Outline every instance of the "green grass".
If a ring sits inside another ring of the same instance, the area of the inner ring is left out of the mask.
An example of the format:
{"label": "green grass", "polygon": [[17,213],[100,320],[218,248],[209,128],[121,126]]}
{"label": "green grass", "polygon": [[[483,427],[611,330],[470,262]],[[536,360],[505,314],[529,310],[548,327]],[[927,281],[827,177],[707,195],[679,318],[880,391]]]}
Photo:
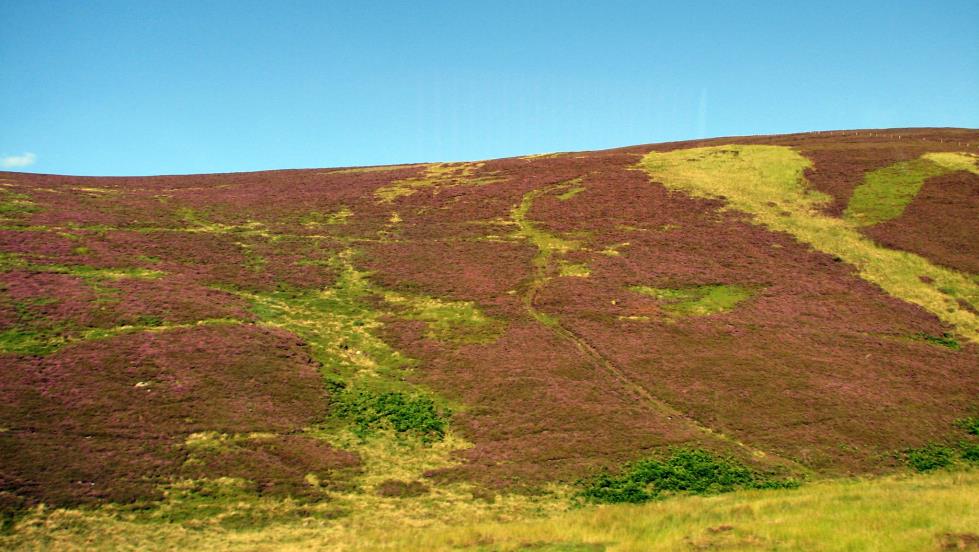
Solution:
{"label": "green grass", "polygon": [[436,189],[459,185],[484,185],[499,182],[500,178],[492,175],[488,175],[476,177],[474,173],[482,167],[484,163],[440,163],[425,166],[425,170],[422,176],[394,181],[375,190],[374,197],[381,203],[391,203],[402,197],[406,197],[414,194],[423,189]]}
{"label": "green grass", "polygon": [[934,152],[924,154],[922,158],[942,166],[949,171],[967,171],[979,175],[979,155],[972,153],[948,152]]}
{"label": "green grass", "polygon": [[901,162],[867,173],[862,183],[855,188],[843,215],[845,219],[857,226],[868,226],[894,219],[900,216],[917,194],[926,179],[943,174],[948,171],[943,166],[926,159],[920,158],[909,161]]}
{"label": "green grass", "polygon": [[541,324],[553,328],[559,327],[559,321],[554,317],[536,308],[534,302],[536,294],[547,285],[556,269],[557,274],[563,276],[587,276],[588,267],[571,265],[560,258],[556,264],[553,258],[581,248],[581,241],[553,234],[539,227],[529,216],[534,203],[538,198],[559,192],[565,193],[579,186],[580,179],[574,179],[532,190],[523,195],[520,202],[511,209],[510,216],[517,229],[513,234],[514,238],[526,241],[537,250],[531,262],[531,273],[523,285],[522,298],[528,313]]}
{"label": "green grass", "polygon": [[572,199],[577,195],[585,190],[585,187],[578,185],[570,188],[566,191],[556,196],[560,201],[566,201]]}
{"label": "green grass", "polygon": [[384,289],[372,283],[368,273],[357,269],[354,263],[356,251],[347,249],[330,258],[325,263],[336,271],[338,278],[331,288],[320,290],[307,289],[281,290],[264,293],[236,292],[251,301],[253,311],[265,325],[286,329],[302,338],[308,345],[314,358],[323,366],[324,376],[331,389],[332,419],[341,422],[341,427],[323,427],[324,438],[333,439],[345,426],[360,438],[388,430],[427,441],[440,440],[445,436],[453,404],[407,381],[416,362],[398,351],[378,336],[385,316],[392,316],[424,322],[427,328],[426,337],[454,345],[493,342],[506,327],[502,321],[487,316],[472,302],[442,300],[417,294],[401,293]]}
{"label": "green grass", "polygon": [[979,342],[979,316],[958,302],[963,301],[973,309],[979,308],[979,282],[969,275],[936,265],[916,254],[884,248],[862,235],[854,223],[824,214],[821,209],[829,200],[828,196],[808,188],[802,172],[811,165],[810,161],[789,147],[732,145],[648,153],[639,164],[654,181],[697,197],[724,199],[728,208],[751,214],[754,222],[775,231],[786,232],[817,250],[840,258],[856,267],[861,277],[877,285],[893,296],[925,308],[972,342]]}
{"label": "green grass", "polygon": [[230,480],[180,483],[169,492],[168,506],[147,511],[117,506],[94,509],[36,509],[18,520],[8,534],[0,536],[0,547],[13,550],[58,549],[62,550],[123,549],[294,550],[298,549],[431,551],[604,550],[611,552],[646,552],[700,549],[905,552],[952,548],[979,532],[979,469],[866,479],[845,479],[811,483],[797,489],[743,490],[711,496],[681,496],[647,503],[589,506],[562,513],[543,507],[543,503],[522,502],[492,514],[471,497],[444,497],[445,519],[425,519],[413,516],[413,507],[438,501],[439,497],[349,499],[340,493],[335,501],[310,505],[287,500],[247,496]]}
{"label": "green grass", "polygon": [[28,195],[7,190],[0,190],[0,221],[8,221],[18,218],[23,215],[39,211],[39,207],[32,201]]}
{"label": "green grass", "polygon": [[105,339],[120,335],[141,332],[163,332],[192,327],[243,324],[242,320],[227,318],[212,318],[200,320],[191,323],[167,324],[147,317],[134,323],[104,328],[72,328],[65,326],[57,326],[40,329],[18,326],[0,331],[0,354],[43,355],[53,353],[70,344],[86,341]]}
{"label": "green grass", "polygon": [[679,288],[658,288],[647,286],[630,286],[630,290],[653,297],[659,301],[663,309],[668,313],[675,316],[704,316],[728,311],[732,309],[738,304],[752,296],[754,292],[749,288],[741,286],[717,284]]}
{"label": "green grass", "polygon": [[505,328],[505,322],[486,316],[473,302],[461,301],[448,301],[416,294],[398,293],[384,290],[381,295],[388,306],[393,307],[400,317],[410,320],[418,320],[427,324],[426,336],[440,341],[454,343],[489,343],[495,341],[502,333]]}

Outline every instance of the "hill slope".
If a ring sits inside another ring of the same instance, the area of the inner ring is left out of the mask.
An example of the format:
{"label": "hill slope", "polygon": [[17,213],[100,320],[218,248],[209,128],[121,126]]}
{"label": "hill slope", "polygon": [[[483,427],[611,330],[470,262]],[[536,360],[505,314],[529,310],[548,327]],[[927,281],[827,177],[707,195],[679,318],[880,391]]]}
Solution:
{"label": "hill slope", "polygon": [[462,503],[514,513],[544,508],[533,496],[563,496],[578,478],[680,446],[732,456],[762,474],[810,478],[898,469],[900,450],[956,439],[955,421],[979,410],[979,130],[903,129],[720,139],[464,163],[140,178],[100,178],[0,173],[0,354],[5,368],[0,389],[0,507],[12,513],[37,504],[200,504],[217,496],[302,499],[323,515],[381,502],[463,516]]}

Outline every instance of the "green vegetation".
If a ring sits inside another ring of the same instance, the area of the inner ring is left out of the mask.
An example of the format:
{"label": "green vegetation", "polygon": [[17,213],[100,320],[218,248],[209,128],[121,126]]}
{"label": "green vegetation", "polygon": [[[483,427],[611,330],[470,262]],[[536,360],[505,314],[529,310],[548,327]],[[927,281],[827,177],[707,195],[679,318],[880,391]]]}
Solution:
{"label": "green vegetation", "polygon": [[577,195],[585,190],[584,186],[577,185],[570,188],[566,191],[556,196],[560,201],[566,201],[572,199]]}
{"label": "green vegetation", "polygon": [[[0,354],[39,355],[50,354],[71,343],[88,340],[103,339],[117,335],[141,331],[163,331],[177,327],[187,327],[193,324],[167,325],[157,317],[141,317],[133,323],[110,327],[83,327],[64,321],[49,321],[37,313],[38,308],[58,302],[54,297],[41,297],[30,300],[9,302],[16,315],[16,323],[0,331]],[[83,279],[99,295],[95,302],[112,300],[114,288],[104,286],[105,282],[127,278],[153,279],[161,277],[164,273],[160,271],[137,268],[98,268],[82,265],[45,265],[33,264],[14,254],[5,254],[0,257],[0,271],[18,269],[40,272],[63,274]],[[222,319],[201,321],[197,324],[226,323],[241,323]],[[0,287],[0,302],[5,300],[2,287]]]}
{"label": "green vegetation", "polygon": [[669,188],[684,191],[696,197],[723,198],[730,208],[751,214],[754,222],[776,231],[786,232],[822,252],[839,257],[857,268],[861,277],[877,285],[893,296],[925,308],[971,341],[979,342],[979,318],[973,310],[979,308],[979,284],[969,275],[938,266],[915,254],[884,248],[863,236],[851,221],[824,215],[819,209],[828,201],[828,196],[807,188],[803,172],[812,163],[790,148],[779,146],[751,146],[731,145],[648,153],[639,164],[655,180]]}
{"label": "green vegetation", "polygon": [[919,472],[926,472],[956,466],[962,463],[979,463],[979,441],[973,438],[979,435],[979,417],[969,417],[955,421],[954,425],[965,432],[969,436],[969,440],[963,440],[954,445],[938,443],[931,443],[919,448],[910,449],[904,452],[904,458],[909,467]]}
{"label": "green vegetation", "polygon": [[800,484],[794,480],[777,480],[758,474],[734,459],[717,456],[705,450],[680,448],[673,451],[670,457],[664,460],[648,459],[631,464],[619,475],[603,473],[587,482],[579,495],[588,502],[603,503],[640,503],[677,494],[717,494],[742,489],[775,488],[794,488]]}
{"label": "green vegetation", "polygon": [[922,340],[934,345],[954,350],[959,350],[961,347],[960,343],[956,340],[954,336],[946,332],[939,336],[923,333],[916,334],[913,338]]}
{"label": "green vegetation", "polygon": [[377,393],[369,390],[352,391],[343,382],[331,382],[331,416],[350,421],[354,427],[354,433],[363,438],[378,430],[390,429],[399,434],[411,434],[425,442],[444,439],[447,425],[446,419],[452,414],[444,408],[441,412],[432,399],[422,395],[410,395],[400,392]]}
{"label": "green vegetation", "polygon": [[405,319],[425,322],[428,328],[427,337],[445,342],[458,343],[489,343],[495,341],[501,334],[505,326],[503,322],[487,316],[472,302],[458,301],[448,301],[417,295],[384,291],[381,295],[387,304],[394,308],[398,315]]}
{"label": "green vegetation", "polygon": [[917,159],[901,162],[866,173],[862,184],[855,188],[843,215],[844,219],[856,226],[868,226],[894,219],[900,216],[915,197],[926,180],[952,171],[963,170],[979,174],[976,156],[964,153],[943,152],[925,154]]}
{"label": "green vegetation", "polygon": [[944,167],[926,159],[919,158],[914,160],[901,162],[867,173],[862,184],[855,188],[843,216],[855,226],[869,226],[899,217],[917,194],[926,179],[946,173]]}
{"label": "green vegetation", "polygon": [[[553,317],[537,309],[533,304],[537,293],[546,285],[552,276],[554,256],[578,249],[582,246],[579,241],[565,238],[552,234],[538,227],[528,216],[535,200],[545,195],[563,191],[565,192],[576,187],[580,179],[574,179],[550,186],[533,190],[524,194],[519,204],[511,210],[511,219],[517,226],[517,230],[514,234],[514,238],[526,240],[537,249],[532,261],[532,272],[526,283],[523,298],[527,310],[536,320],[546,326],[554,328],[558,327],[558,321]],[[584,275],[580,269],[562,267],[558,269],[560,275]],[[565,274],[565,269],[578,274]]]}
{"label": "green vegetation", "polygon": [[300,223],[307,227],[319,227],[325,225],[339,225],[346,224],[353,213],[350,209],[344,206],[334,212],[326,213],[315,211],[309,212],[300,217]]}
{"label": "green vegetation", "polygon": [[103,328],[77,328],[65,325],[37,328],[18,326],[0,331],[0,354],[39,355],[50,354],[70,344],[84,341],[104,339],[124,334],[140,332],[162,332],[201,326],[230,325],[243,324],[243,321],[230,318],[214,318],[199,320],[192,323],[166,324],[152,317],[142,317],[137,323]]}
{"label": "green vegetation", "polygon": [[906,455],[908,465],[917,471],[924,472],[951,466],[955,458],[955,451],[951,448],[947,446],[935,444],[930,444],[923,447],[909,450]]}
{"label": "green vegetation", "polygon": [[955,423],[956,427],[960,428],[970,435],[979,436],[979,416],[973,416],[957,420]]}
{"label": "green vegetation", "polygon": [[[505,551],[564,549],[622,551],[668,551],[689,549],[878,550],[905,552],[934,549],[963,549],[979,528],[979,470],[954,471],[938,471],[920,475],[816,482],[792,490],[742,490],[711,496],[680,496],[646,503],[589,506],[565,512],[541,508],[542,503],[515,503],[506,507],[503,515],[489,515],[471,495],[459,496],[459,502],[448,500],[443,521],[413,517],[413,508],[434,501],[430,496],[385,499],[366,495],[355,500],[339,493],[335,501],[312,504],[275,498],[247,496],[232,479],[182,483],[168,492],[168,506],[149,510],[112,506],[92,510],[36,508],[17,521],[8,534],[0,536],[0,547],[13,550],[58,549],[131,549],[152,550],[193,549],[224,550],[252,549],[273,550],[316,549],[430,551],[442,550]],[[501,496],[493,506],[503,508]]]}
{"label": "green vegetation", "polygon": [[38,211],[39,209],[28,195],[7,190],[0,190],[0,221],[10,220],[20,216]]}
{"label": "green vegetation", "polygon": [[979,156],[973,153],[944,152],[925,153],[922,158],[937,164],[949,171],[967,171],[979,175]]}
{"label": "green vegetation", "polygon": [[590,270],[587,265],[579,263],[573,263],[562,260],[558,261],[558,272],[560,276],[575,277],[586,277],[590,276]]}
{"label": "green vegetation", "polygon": [[658,288],[646,286],[630,286],[630,290],[653,297],[662,303],[662,309],[675,316],[704,316],[728,311],[732,309],[739,303],[751,297],[753,293],[752,289],[742,286],[717,284],[719,285],[707,285],[679,288]]}
{"label": "green vegetation", "polygon": [[432,188],[436,189],[459,185],[484,185],[498,182],[502,179],[493,175],[475,176],[476,171],[483,167],[484,163],[440,163],[426,166],[423,175],[418,177],[394,181],[375,190],[374,194],[380,203],[391,203],[400,198],[412,195],[423,189]]}
{"label": "green vegetation", "polygon": [[503,322],[486,316],[471,302],[455,302],[381,289],[370,282],[368,273],[358,270],[353,263],[355,251],[348,248],[325,262],[339,274],[334,285],[326,290],[279,290],[267,293],[236,292],[252,301],[252,311],[267,325],[284,328],[304,339],[315,357],[324,367],[324,375],[331,390],[332,418],[348,423],[354,434],[361,438],[387,430],[416,437],[424,442],[441,440],[445,435],[452,408],[438,398],[405,381],[415,362],[391,347],[375,333],[383,325],[382,317],[391,315],[424,322],[428,328],[427,337],[449,343],[486,343],[497,339],[504,327]]}
{"label": "green vegetation", "polygon": [[165,273],[161,271],[136,267],[108,268],[100,268],[83,265],[38,264],[25,260],[22,256],[15,253],[0,252],[0,272],[18,269],[36,272],[63,274],[74,276],[93,282],[108,280],[116,280],[128,278],[147,279],[156,279],[162,277]]}

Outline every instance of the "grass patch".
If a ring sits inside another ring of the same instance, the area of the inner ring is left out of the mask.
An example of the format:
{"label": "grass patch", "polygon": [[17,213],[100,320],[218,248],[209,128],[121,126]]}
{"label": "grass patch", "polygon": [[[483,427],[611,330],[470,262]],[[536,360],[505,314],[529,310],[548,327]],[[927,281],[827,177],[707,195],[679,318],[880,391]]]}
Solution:
{"label": "grass patch", "polygon": [[979,175],[979,156],[973,153],[955,152],[934,152],[924,154],[922,158],[937,164],[949,171],[965,171]]}
{"label": "grass patch", "polygon": [[647,459],[631,464],[619,475],[603,473],[586,482],[579,496],[587,502],[598,503],[640,503],[678,494],[717,494],[743,489],[774,488],[794,488],[800,484],[794,480],[776,480],[759,474],[732,458],[718,456],[704,450],[676,448],[667,459]]}
{"label": "grass patch", "polygon": [[[979,284],[969,275],[936,265],[918,255],[884,248],[862,235],[856,225],[850,221],[826,215],[820,211],[830,197],[808,188],[802,172],[811,165],[810,161],[788,147],[730,145],[679,150],[664,153],[652,152],[644,157],[640,165],[656,181],[671,189],[683,191],[697,197],[725,200],[729,208],[751,214],[754,222],[775,231],[786,232],[817,250],[840,258],[856,267],[861,277],[877,285],[893,296],[926,309],[971,341],[979,342],[979,316],[969,310],[979,308]],[[960,300],[971,308],[959,304]]]}
{"label": "grass patch", "polygon": [[501,178],[493,175],[475,176],[476,171],[483,167],[484,163],[440,163],[426,166],[422,176],[394,181],[375,190],[374,196],[381,203],[391,203],[400,198],[410,196],[423,189],[436,189],[460,185],[484,185],[499,182]]}
{"label": "grass patch", "polygon": [[0,190],[0,221],[7,221],[15,219],[27,214],[39,211],[39,207],[32,201],[28,195],[7,190]]}
{"label": "grass patch", "polygon": [[630,286],[630,290],[655,298],[666,312],[675,316],[704,316],[728,311],[732,309],[738,304],[752,296],[754,292],[749,288],[736,285],[726,285],[718,284],[678,288],[658,288],[647,286]]}
{"label": "grass patch", "polygon": [[917,194],[926,179],[943,174],[948,171],[945,167],[923,158],[901,162],[867,173],[862,183],[854,189],[846,209],[843,214],[844,219],[857,226],[869,226],[899,217]]}
{"label": "grass patch", "polygon": [[307,213],[300,217],[299,222],[307,227],[314,228],[326,225],[341,225],[346,224],[353,215],[353,211],[345,206],[336,211],[329,213],[325,213],[314,211]]}
{"label": "grass patch", "polygon": [[202,326],[231,325],[243,324],[245,321],[229,318],[214,318],[199,320],[193,323],[173,324],[166,324],[153,317],[142,317],[137,323],[103,328],[73,328],[62,325],[38,329],[20,326],[0,331],[0,354],[11,354],[40,356],[50,354],[70,344],[85,341],[106,339],[120,335],[142,332],[162,332]]}
{"label": "grass patch", "polygon": [[577,195],[585,190],[585,187],[578,185],[570,188],[566,191],[556,196],[560,201],[566,201],[572,199]]}
{"label": "grass patch", "polygon": [[590,268],[585,264],[568,262],[561,259],[558,264],[558,273],[560,276],[571,277],[590,277]]}
{"label": "grass patch", "polygon": [[393,306],[400,317],[411,320],[417,320],[425,322],[428,328],[426,336],[440,341],[458,343],[489,343],[495,341],[503,332],[505,325],[502,321],[486,316],[473,302],[459,301],[447,301],[424,296],[386,291],[381,295],[387,304]]}

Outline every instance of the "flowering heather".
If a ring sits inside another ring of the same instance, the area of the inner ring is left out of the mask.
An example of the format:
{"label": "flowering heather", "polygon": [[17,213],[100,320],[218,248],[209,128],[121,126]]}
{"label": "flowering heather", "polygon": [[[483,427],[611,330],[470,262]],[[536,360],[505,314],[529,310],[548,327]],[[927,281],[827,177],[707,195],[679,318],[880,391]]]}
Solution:
{"label": "flowering heather", "polygon": [[[248,500],[270,496],[391,506],[401,499],[422,510],[450,505],[462,488],[468,497],[547,489],[684,447],[737,461],[756,473],[814,477],[901,469],[901,452],[955,439],[954,420],[974,416],[979,394],[979,349],[964,325],[905,293],[927,288],[959,314],[977,312],[971,285],[943,286],[922,272],[895,289],[842,252],[828,252],[794,231],[799,220],[836,226],[866,174],[938,152],[974,151],[979,139],[975,130],[876,132],[874,137],[814,134],[710,140],[453,164],[135,178],[98,178],[2,173],[0,243],[0,514],[42,502],[52,505],[156,500],[162,517],[181,495],[211,505],[208,489],[222,481]],[[842,230],[846,238],[893,261],[912,258],[940,274],[975,274],[979,175],[955,168],[920,181],[920,189],[892,219]],[[794,161],[800,179],[774,179],[772,197],[745,206],[743,195],[759,189],[748,177],[711,180],[729,193],[705,193],[685,176],[714,162],[741,175],[743,157],[760,151]]]}

